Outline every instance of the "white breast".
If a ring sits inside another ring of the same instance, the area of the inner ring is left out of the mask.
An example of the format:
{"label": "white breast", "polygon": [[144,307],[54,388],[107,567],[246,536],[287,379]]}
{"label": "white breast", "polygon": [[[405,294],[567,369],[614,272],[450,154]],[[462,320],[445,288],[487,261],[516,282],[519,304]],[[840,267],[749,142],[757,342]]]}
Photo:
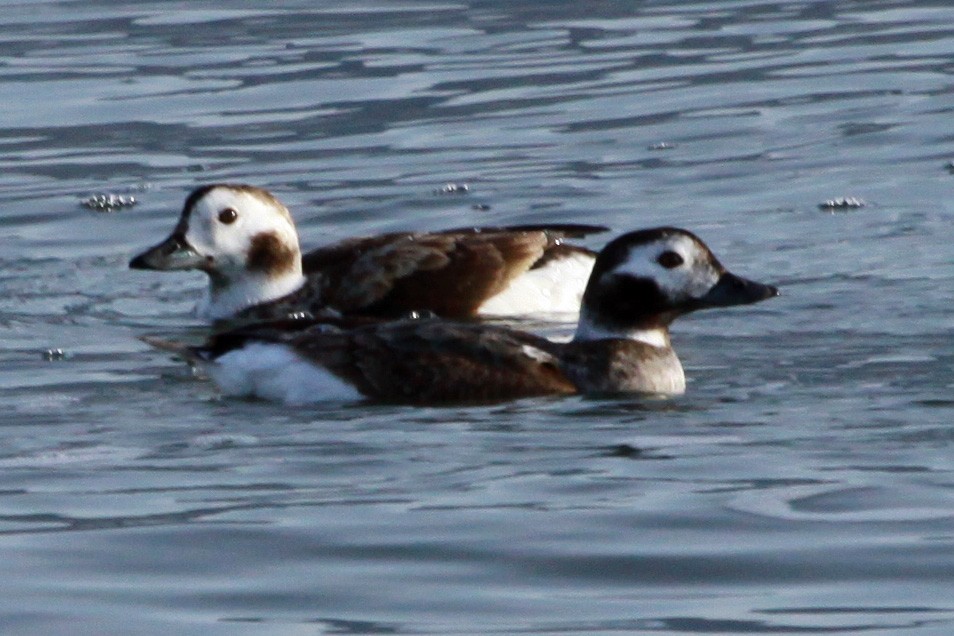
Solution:
{"label": "white breast", "polygon": [[326,401],[350,401],[362,399],[361,394],[351,385],[329,371],[302,358],[286,345],[275,343],[251,343],[240,349],[232,351],[217,358],[208,368],[208,373],[224,394],[235,396],[249,396],[296,405]]}
{"label": "white breast", "polygon": [[505,290],[483,303],[478,310],[481,315],[494,316],[508,316],[532,313],[577,313],[580,308],[581,299],[594,263],[594,257],[584,253],[573,253],[564,258],[556,259],[539,268],[528,271],[515,279]]}
{"label": "white breast", "polygon": [[275,278],[248,273],[245,277],[233,282],[218,292],[213,294],[209,288],[196,306],[195,313],[201,319],[211,321],[229,319],[248,307],[278,299],[297,291],[306,281],[305,277],[297,273],[279,278]]}

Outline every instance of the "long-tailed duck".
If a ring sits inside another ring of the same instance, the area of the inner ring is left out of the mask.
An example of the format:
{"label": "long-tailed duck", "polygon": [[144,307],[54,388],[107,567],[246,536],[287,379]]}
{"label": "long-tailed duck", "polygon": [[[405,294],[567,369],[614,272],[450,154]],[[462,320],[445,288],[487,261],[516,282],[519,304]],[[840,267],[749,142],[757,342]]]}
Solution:
{"label": "long-tailed duck", "polygon": [[340,322],[308,322],[304,328],[286,323],[267,323],[217,334],[197,348],[149,340],[202,364],[225,394],[252,396],[295,404],[325,400],[368,399],[392,402],[421,403],[495,401],[550,394],[633,392],[670,395],[685,391],[684,370],[670,343],[669,326],[675,318],[698,309],[754,303],[778,295],[778,289],[728,273],[704,243],[689,231],[666,227],[626,233],[608,244],[599,254],[584,295],[575,337],[563,344],[525,332],[498,326],[436,319],[406,320],[349,326]]}
{"label": "long-tailed duck", "polygon": [[328,308],[344,313],[394,317],[419,312],[454,318],[493,315],[509,316],[542,312],[576,312],[596,255],[591,250],[564,243],[564,239],[608,230],[603,226],[581,225],[525,226],[461,229],[429,233],[395,233],[347,240],[301,255],[296,229],[288,209],[266,190],[247,185],[213,184],[195,189],[187,198],[178,224],[167,239],[130,260],[132,269],[167,270],[201,270],[209,276],[209,288],[197,308],[199,317],[209,320],[254,320],[279,319],[295,313],[315,313]]}

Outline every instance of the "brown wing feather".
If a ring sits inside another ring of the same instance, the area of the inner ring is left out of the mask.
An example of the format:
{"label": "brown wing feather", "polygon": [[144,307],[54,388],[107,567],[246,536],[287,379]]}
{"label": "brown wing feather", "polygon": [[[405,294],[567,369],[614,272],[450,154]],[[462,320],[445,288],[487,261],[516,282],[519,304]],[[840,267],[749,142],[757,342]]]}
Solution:
{"label": "brown wing feather", "polygon": [[489,233],[407,235],[364,252],[345,270],[339,270],[329,278],[326,297],[328,303],[342,311],[364,312],[380,315],[399,315],[413,310],[428,311],[447,317],[469,317],[475,315],[479,306],[489,298],[503,290],[516,277],[530,269],[543,255],[549,243],[548,237],[542,232],[493,232]]}
{"label": "brown wing feather", "polygon": [[428,311],[449,318],[473,317],[484,302],[505,289],[517,277],[551,259],[564,257],[568,253],[588,250],[562,244],[564,238],[602,229],[597,226],[527,226],[523,228],[477,229],[448,231],[433,233],[397,233],[348,240],[313,251],[303,256],[303,267],[310,280],[305,293],[320,298],[320,303],[346,313],[359,313],[383,316],[401,316],[413,311]]}
{"label": "brown wing feather", "polygon": [[436,321],[405,321],[335,333],[303,334],[292,340],[298,354],[315,361],[356,386],[366,396],[379,400],[410,403],[464,402],[495,401],[542,395],[576,393],[576,387],[560,370],[554,356],[559,345],[531,335],[500,328]]}
{"label": "brown wing feather", "polygon": [[349,268],[356,260],[369,251],[383,247],[395,241],[414,236],[412,232],[398,232],[365,237],[360,237],[345,239],[335,243],[317,248],[302,255],[302,262],[303,270],[306,275],[315,273]]}
{"label": "brown wing feather", "polygon": [[465,238],[469,236],[481,235],[485,236],[524,233],[540,233],[547,237],[549,246],[559,245],[566,238],[582,238],[591,234],[605,232],[609,230],[606,226],[579,224],[545,224],[543,225],[519,225],[494,227],[457,228],[431,233],[397,232],[365,237],[350,238],[325,246],[314,249],[302,255],[303,270],[306,275],[333,270],[346,270],[359,258],[370,251],[381,248],[394,242],[424,236],[449,236],[455,238]]}

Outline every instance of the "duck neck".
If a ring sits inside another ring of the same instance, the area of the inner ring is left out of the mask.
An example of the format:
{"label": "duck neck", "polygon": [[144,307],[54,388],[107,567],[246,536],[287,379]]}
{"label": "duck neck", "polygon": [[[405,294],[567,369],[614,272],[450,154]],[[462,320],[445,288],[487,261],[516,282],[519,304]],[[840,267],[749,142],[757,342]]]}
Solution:
{"label": "duck neck", "polygon": [[205,297],[196,310],[199,317],[206,320],[218,320],[227,319],[250,307],[279,299],[300,289],[307,279],[303,276],[300,262],[279,275],[245,271],[241,275],[233,279],[217,274],[210,274],[210,281]]}
{"label": "duck neck", "polygon": [[670,349],[671,345],[668,326],[663,324],[653,323],[623,327],[608,325],[604,322],[594,318],[588,310],[582,309],[573,340],[579,342],[613,339],[624,339],[643,343],[661,349]]}

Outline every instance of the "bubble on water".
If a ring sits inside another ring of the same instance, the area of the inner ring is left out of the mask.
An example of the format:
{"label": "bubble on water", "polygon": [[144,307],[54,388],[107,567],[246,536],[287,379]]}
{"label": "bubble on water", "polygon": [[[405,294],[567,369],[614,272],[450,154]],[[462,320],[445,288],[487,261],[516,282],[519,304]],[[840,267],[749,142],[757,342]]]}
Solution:
{"label": "bubble on water", "polygon": [[848,197],[840,197],[824,201],[818,205],[819,209],[826,211],[834,211],[841,210],[858,209],[866,206],[868,204],[862,199],[850,196]]}
{"label": "bubble on water", "polygon": [[47,361],[57,361],[66,359],[66,354],[63,349],[59,348],[49,348],[44,351],[42,355],[43,359]]}
{"label": "bubble on water", "polygon": [[435,194],[444,195],[459,195],[468,194],[470,191],[470,187],[467,183],[460,184],[451,182],[446,184],[441,188],[435,191]]}
{"label": "bubble on water", "polygon": [[138,201],[135,196],[128,194],[97,193],[82,200],[82,205],[92,210],[102,212],[110,212],[136,205]]}

